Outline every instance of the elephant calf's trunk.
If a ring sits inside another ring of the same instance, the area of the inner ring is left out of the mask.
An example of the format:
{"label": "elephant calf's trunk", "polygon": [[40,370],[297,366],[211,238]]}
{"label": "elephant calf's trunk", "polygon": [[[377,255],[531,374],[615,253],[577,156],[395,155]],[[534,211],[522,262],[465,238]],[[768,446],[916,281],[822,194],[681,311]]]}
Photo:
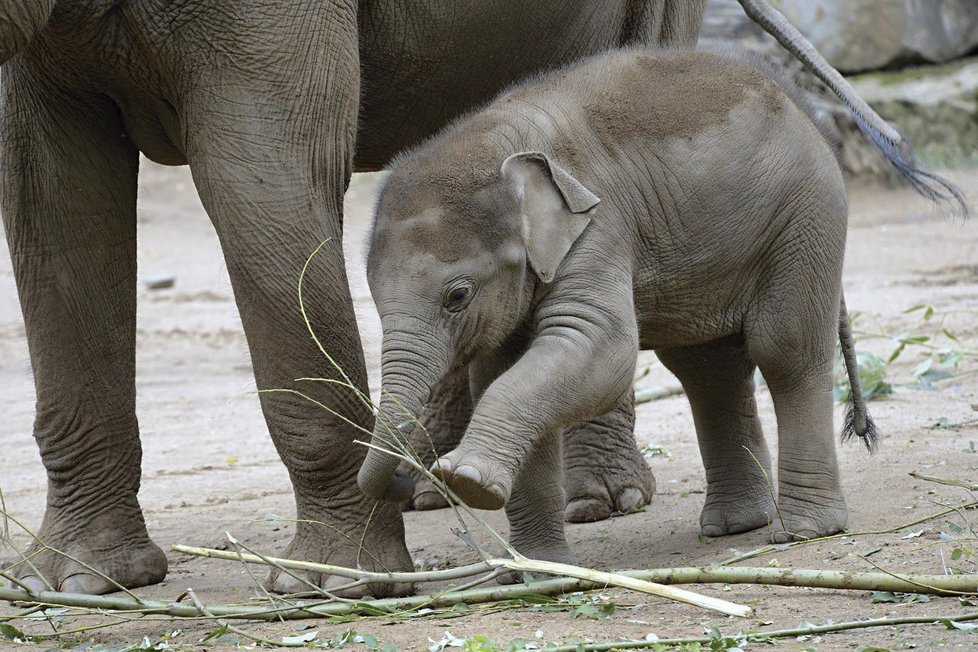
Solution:
{"label": "elephant calf's trunk", "polygon": [[[370,448],[359,472],[357,481],[360,488],[364,493],[376,499],[394,502],[403,502],[411,498],[414,492],[414,481],[409,475],[398,469],[400,459],[394,456],[374,448]],[[387,450],[395,450],[374,432],[372,443]]]}

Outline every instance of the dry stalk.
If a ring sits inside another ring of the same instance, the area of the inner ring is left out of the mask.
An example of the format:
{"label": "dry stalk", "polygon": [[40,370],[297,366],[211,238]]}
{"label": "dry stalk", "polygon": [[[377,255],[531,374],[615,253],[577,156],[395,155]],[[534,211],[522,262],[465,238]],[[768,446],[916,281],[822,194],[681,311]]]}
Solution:
{"label": "dry stalk", "polygon": [[[620,571],[611,575],[619,579],[627,578],[667,585],[680,584],[761,584],[832,589],[926,593],[941,595],[978,594],[978,575],[932,575],[900,574],[884,571],[876,573],[868,572],[756,567],[707,566]],[[619,583],[569,575],[563,571],[588,571],[574,566],[527,560],[495,559],[454,569],[422,572],[379,573],[310,562],[253,556],[211,549],[174,545],[172,550],[198,556],[268,565],[270,560],[283,567],[337,575],[374,583],[421,583],[452,580],[473,576],[494,568],[561,575],[589,582],[592,588],[602,588],[609,585],[628,587]],[[566,591],[589,590],[574,583]]]}
{"label": "dry stalk", "polygon": [[550,574],[589,582],[596,587],[617,586],[682,602],[736,616],[745,617],[753,613],[750,608],[708,596],[703,596],[686,590],[673,588],[631,575],[592,570],[572,565],[526,559],[492,558],[483,562],[459,568],[438,571],[393,573],[368,571],[310,562],[293,561],[217,550],[175,545],[171,549],[187,554],[227,560],[237,560],[334,575],[377,583],[414,583],[452,580],[470,577],[500,569],[516,572]]}

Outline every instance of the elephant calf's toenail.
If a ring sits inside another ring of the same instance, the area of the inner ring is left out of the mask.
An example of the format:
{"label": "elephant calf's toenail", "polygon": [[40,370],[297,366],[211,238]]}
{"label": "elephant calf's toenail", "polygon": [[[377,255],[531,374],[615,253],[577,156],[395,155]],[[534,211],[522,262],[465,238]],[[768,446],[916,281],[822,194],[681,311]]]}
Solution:
{"label": "elephant calf's toenail", "polygon": [[470,465],[461,465],[453,472],[459,477],[467,479],[481,486],[483,485],[483,480],[481,472],[476,468]]}

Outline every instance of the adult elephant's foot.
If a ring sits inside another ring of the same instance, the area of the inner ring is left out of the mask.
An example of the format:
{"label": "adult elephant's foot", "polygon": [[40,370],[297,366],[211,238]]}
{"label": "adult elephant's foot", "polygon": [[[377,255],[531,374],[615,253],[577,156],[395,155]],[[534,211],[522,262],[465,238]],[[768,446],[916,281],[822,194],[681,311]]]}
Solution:
{"label": "adult elephant's foot", "polygon": [[[358,497],[355,503],[346,505],[339,516],[325,512],[316,513],[308,507],[301,511],[301,519],[296,525],[296,533],[293,540],[283,554],[284,558],[308,561],[381,572],[401,572],[413,570],[413,563],[405,545],[403,521],[397,505],[382,501],[375,502],[365,497]],[[345,589],[351,580],[343,577],[303,571],[292,571],[292,575],[273,568],[266,584],[270,590],[279,593],[293,593],[308,592],[314,587],[320,587],[341,597],[358,598],[367,595],[386,597],[408,595],[414,588],[408,583],[366,585]]]}
{"label": "adult elephant's foot", "polygon": [[700,522],[702,534],[709,537],[716,537],[747,532],[774,523],[776,518],[776,507],[770,488],[763,482],[749,491],[744,487],[728,490],[712,487],[708,489],[706,501],[701,514]]}
{"label": "adult elephant's foot", "polygon": [[37,536],[39,540],[25,552],[28,561],[16,562],[11,573],[24,587],[33,592],[51,590],[84,594],[102,594],[154,584],[163,580],[167,572],[167,560],[162,550],[149,538],[138,504],[132,509],[109,509],[94,517],[81,518],[68,516],[49,508]]}
{"label": "adult elephant's foot", "polygon": [[567,431],[564,436],[564,489],[566,497],[564,519],[569,522],[590,522],[608,519],[614,512],[627,513],[637,511],[651,502],[656,487],[653,475],[644,457],[638,450],[633,432],[634,422],[633,402],[630,396],[615,410],[597,419],[589,421]]}
{"label": "adult elephant's foot", "polygon": [[783,496],[778,501],[778,511],[773,520],[774,532],[771,537],[772,543],[781,543],[818,538],[838,533],[844,530],[847,522],[848,511],[844,499],[840,494],[827,501],[802,501]]}
{"label": "adult elephant's foot", "polygon": [[443,456],[436,461],[431,470],[438,477],[469,507],[490,510],[501,509],[510,497],[514,473],[479,452],[466,450],[461,447]]}

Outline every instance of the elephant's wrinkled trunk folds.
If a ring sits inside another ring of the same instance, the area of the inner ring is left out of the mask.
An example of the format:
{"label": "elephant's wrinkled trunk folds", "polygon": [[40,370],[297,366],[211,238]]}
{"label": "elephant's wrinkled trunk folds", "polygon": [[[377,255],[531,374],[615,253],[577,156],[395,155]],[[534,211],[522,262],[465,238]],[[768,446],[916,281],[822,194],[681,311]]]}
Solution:
{"label": "elephant's wrinkled trunk folds", "polygon": [[[433,387],[445,371],[437,361],[428,359],[418,351],[418,337],[410,338],[395,334],[385,334],[382,358],[382,395],[371,444],[395,452],[407,451],[407,455],[412,455],[409,442],[411,433],[419,424],[418,419]],[[398,468],[400,459],[371,447],[358,475],[358,484],[362,491],[371,497],[396,502],[409,500],[414,493],[414,480]]]}

